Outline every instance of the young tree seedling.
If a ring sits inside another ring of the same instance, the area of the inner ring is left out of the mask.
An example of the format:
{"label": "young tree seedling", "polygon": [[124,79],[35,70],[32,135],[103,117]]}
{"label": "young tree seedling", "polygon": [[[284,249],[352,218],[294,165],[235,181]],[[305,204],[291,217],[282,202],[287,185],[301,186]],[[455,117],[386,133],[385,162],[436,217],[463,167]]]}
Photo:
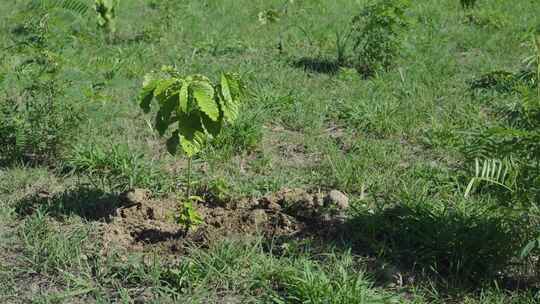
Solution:
{"label": "young tree seedling", "polygon": [[218,135],[224,127],[225,123],[231,123],[237,118],[243,91],[238,76],[222,72],[219,83],[214,83],[208,78],[202,75],[182,76],[174,68],[167,66],[162,68],[161,76],[154,73],[148,74],[145,78],[140,96],[140,105],[144,112],[149,113],[152,101],[156,99],[158,108],[155,118],[154,129],[162,136],[167,135],[166,147],[169,153],[175,155],[179,152],[183,152],[188,157],[187,184],[186,194],[178,219],[186,228],[186,232],[193,226],[202,223],[202,220],[192,204],[202,199],[192,195],[191,190],[192,158],[200,152],[208,141]]}

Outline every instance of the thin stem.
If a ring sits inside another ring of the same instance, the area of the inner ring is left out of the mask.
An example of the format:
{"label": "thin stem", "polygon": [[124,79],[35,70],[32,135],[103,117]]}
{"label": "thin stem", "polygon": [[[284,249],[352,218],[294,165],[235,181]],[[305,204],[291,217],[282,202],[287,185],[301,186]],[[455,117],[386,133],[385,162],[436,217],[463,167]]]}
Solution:
{"label": "thin stem", "polygon": [[187,193],[186,200],[187,201],[190,199],[191,195],[191,180],[192,162],[192,157],[189,157],[188,160],[188,164],[187,181],[187,190],[186,195]]}

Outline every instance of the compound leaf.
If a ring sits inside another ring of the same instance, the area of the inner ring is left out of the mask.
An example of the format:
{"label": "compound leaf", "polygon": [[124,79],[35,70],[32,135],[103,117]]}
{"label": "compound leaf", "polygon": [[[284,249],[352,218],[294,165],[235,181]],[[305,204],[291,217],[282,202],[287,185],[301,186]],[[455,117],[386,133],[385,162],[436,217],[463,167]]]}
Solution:
{"label": "compound leaf", "polygon": [[170,73],[170,77],[159,79],[153,78],[151,74],[146,77],[140,95],[140,106],[147,113],[150,109],[151,102],[154,97],[158,102],[159,109],[155,117],[155,129],[162,137],[173,123],[177,123],[177,128],[167,140],[167,149],[169,153],[176,154],[180,148],[187,156],[191,157],[201,151],[207,140],[218,135],[221,131],[225,120],[231,122],[238,116],[241,88],[240,83],[234,75],[222,74],[220,85],[214,85],[210,79],[202,75],[197,75],[182,77],[176,73]]}

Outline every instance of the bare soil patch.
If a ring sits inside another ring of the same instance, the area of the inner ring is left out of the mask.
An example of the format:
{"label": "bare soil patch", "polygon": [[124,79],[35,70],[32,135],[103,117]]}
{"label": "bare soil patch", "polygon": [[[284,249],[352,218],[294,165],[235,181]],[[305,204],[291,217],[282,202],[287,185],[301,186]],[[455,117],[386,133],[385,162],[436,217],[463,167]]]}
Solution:
{"label": "bare soil patch", "polygon": [[185,234],[184,227],[175,222],[175,215],[178,211],[178,202],[174,199],[165,199],[155,200],[144,194],[144,190],[135,190],[139,195],[130,194],[126,205],[117,209],[109,222],[103,225],[104,250],[114,247],[119,247],[132,251],[158,251],[169,254],[183,253],[187,246],[196,245],[204,247],[217,240],[234,235],[246,237],[262,234],[266,238],[272,239],[301,237],[307,233],[316,232],[320,234],[331,232],[343,218],[343,209],[348,206],[342,202],[335,202],[335,195],[318,193],[310,193],[301,189],[284,189],[276,193],[257,199],[247,198],[225,205],[219,205],[206,202],[197,205],[197,209],[204,219],[204,223]]}

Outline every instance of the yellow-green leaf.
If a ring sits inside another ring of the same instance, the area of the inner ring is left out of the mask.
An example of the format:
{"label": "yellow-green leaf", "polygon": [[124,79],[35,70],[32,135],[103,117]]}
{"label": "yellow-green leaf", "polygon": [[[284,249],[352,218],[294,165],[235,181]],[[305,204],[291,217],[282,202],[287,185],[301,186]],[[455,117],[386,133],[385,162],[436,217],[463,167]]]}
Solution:
{"label": "yellow-green leaf", "polygon": [[188,106],[189,100],[189,85],[186,81],[182,81],[182,86],[178,93],[179,97],[179,110],[185,113],[186,113],[190,112],[188,111],[189,105]]}

